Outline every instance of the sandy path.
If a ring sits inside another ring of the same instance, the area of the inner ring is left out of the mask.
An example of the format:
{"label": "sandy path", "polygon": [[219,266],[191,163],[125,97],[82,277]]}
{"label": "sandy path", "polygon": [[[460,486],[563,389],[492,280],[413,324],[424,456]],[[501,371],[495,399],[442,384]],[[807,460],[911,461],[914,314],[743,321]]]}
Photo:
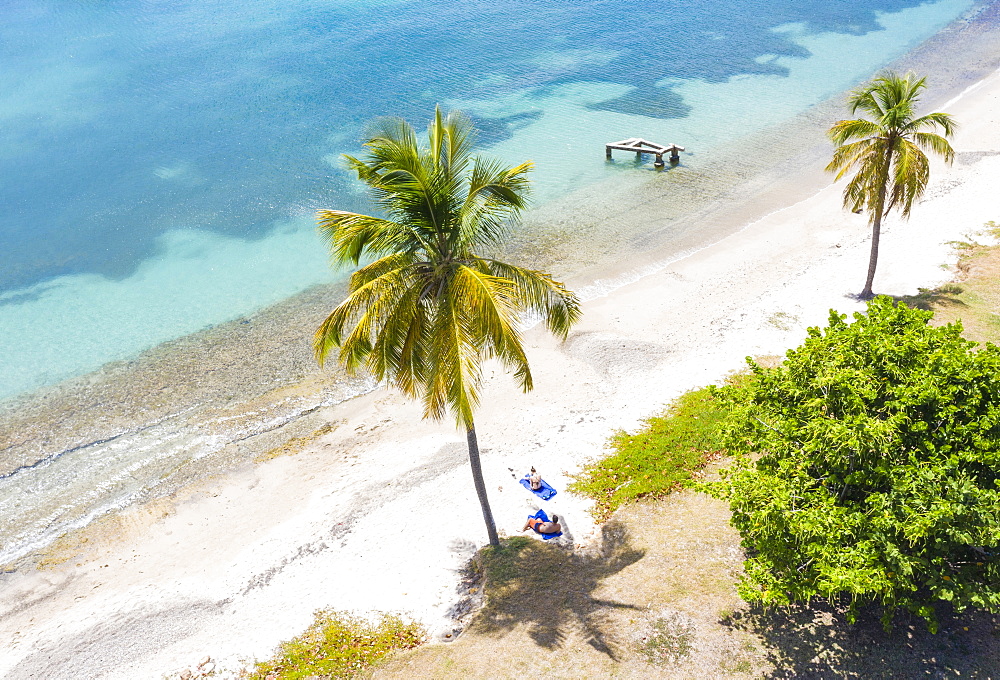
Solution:
{"label": "sandy path", "polygon": [[[382,389],[329,411],[338,428],[305,450],[206,483],[170,503],[132,509],[92,549],[62,565],[34,573],[5,575],[0,593],[0,672],[11,678],[161,678],[210,655],[231,670],[305,628],[316,608],[402,611],[425,621],[435,634],[450,629],[449,611],[458,601],[456,571],[486,538],[466,461],[464,439],[451,425],[422,422],[418,407]],[[612,428],[632,428],[680,391],[721,379],[749,354],[776,354],[799,342],[807,325],[822,324],[831,306],[845,313],[863,308],[850,296],[861,288],[868,258],[867,221],[840,209],[840,187],[830,186],[808,199],[761,218],[724,241],[585,305],[585,317],[564,346],[533,330],[527,339],[537,389],[522,396],[506,375],[489,377],[477,423],[486,477],[499,529],[514,534],[537,505],[512,477],[535,464],[559,490],[583,460],[598,455]],[[884,229],[877,292],[904,294],[945,281],[951,274],[942,265],[955,260],[946,242],[1000,218],[995,192],[1000,180],[1000,75],[999,71],[944,107],[964,124],[954,143],[960,157],[951,169],[935,165],[931,189],[907,224],[891,218]],[[584,502],[563,493],[544,506],[567,517],[567,542],[585,542],[593,530]]]}

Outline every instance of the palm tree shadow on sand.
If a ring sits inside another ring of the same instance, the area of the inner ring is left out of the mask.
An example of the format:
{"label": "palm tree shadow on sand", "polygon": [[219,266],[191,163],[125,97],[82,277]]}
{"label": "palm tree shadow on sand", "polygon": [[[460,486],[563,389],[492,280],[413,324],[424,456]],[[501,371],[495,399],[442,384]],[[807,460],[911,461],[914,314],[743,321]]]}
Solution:
{"label": "palm tree shadow on sand", "polygon": [[632,548],[626,527],[619,522],[611,521],[603,526],[597,548],[576,552],[527,537],[508,539],[497,551],[484,555],[483,560],[489,579],[489,597],[472,627],[480,634],[500,637],[523,625],[527,626],[527,635],[539,646],[551,651],[564,645],[570,633],[578,631],[587,644],[612,659],[618,659],[610,633],[610,612],[623,609],[640,610],[636,606],[594,597],[604,580],[642,559],[646,552]]}

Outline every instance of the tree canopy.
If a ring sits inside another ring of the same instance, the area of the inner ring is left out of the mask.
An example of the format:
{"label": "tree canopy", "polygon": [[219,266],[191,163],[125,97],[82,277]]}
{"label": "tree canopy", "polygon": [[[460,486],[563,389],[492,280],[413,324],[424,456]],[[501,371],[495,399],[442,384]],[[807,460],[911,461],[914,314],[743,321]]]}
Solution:
{"label": "tree canopy", "polygon": [[[927,80],[909,73],[903,76],[887,71],[851,93],[848,101],[852,115],[861,112],[869,118],[839,121],[827,132],[835,147],[834,156],[825,170],[836,173],[837,181],[853,170],[854,174],[846,186],[843,195],[843,206],[857,212],[867,211],[872,229],[872,242],[868,272],[861,299],[870,299],[873,294],[872,289],[877,263],[882,218],[894,209],[898,209],[904,217],[908,217],[914,201],[924,193],[930,176],[929,161],[923,151],[928,150],[939,155],[950,164],[955,154],[946,137],[954,133],[957,125],[949,114],[937,112],[916,117],[915,109]],[[943,137],[931,131],[941,128]]]}
{"label": "tree canopy", "polygon": [[764,368],[748,359],[754,376],[747,385],[719,390],[735,409],[726,438],[737,462],[712,491],[730,500],[733,525],[740,531],[747,557],[739,592],[747,600],[774,606],[820,598],[847,605],[852,619],[861,604],[881,607],[887,628],[896,609],[902,607],[926,619],[932,630],[936,630],[935,602],[950,601],[958,611],[968,607],[1000,611],[1000,349],[992,345],[979,346],[961,337],[961,325],[929,326],[931,313],[900,306],[881,296],[869,303],[867,314],[855,314],[853,324],[832,310],[827,328],[809,328],[807,340],[775,368]]}
{"label": "tree canopy", "polygon": [[364,367],[380,380],[388,379],[405,394],[423,400],[427,417],[440,418],[450,409],[460,426],[471,428],[479,398],[482,361],[495,357],[512,369],[525,392],[532,388],[532,378],[521,340],[522,315],[537,314],[552,332],[563,339],[580,314],[577,297],[549,275],[485,256],[501,248],[528,197],[530,162],[508,168],[498,161],[472,155],[476,131],[469,120],[457,111],[444,116],[439,109],[428,127],[428,145],[422,146],[410,124],[397,118],[380,119],[371,126],[366,143],[368,158],[345,157],[351,168],[370,189],[385,218],[332,210],[319,210],[319,228],[338,264],[358,264],[364,256],[379,258],[352,274],[349,295],[317,329],[313,346],[320,363],[335,346],[341,362],[352,372]]}

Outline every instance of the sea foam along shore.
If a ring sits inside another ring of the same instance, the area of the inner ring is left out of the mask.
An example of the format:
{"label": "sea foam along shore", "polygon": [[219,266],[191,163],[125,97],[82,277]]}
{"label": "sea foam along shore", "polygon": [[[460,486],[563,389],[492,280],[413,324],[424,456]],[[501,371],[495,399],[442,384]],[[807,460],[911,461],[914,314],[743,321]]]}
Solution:
{"label": "sea foam along shore", "polygon": [[[322,425],[318,410],[370,389],[369,381],[348,381],[319,370],[310,350],[309,333],[343,292],[334,284],[313,288],[254,313],[157,346],[139,356],[105,365],[99,370],[0,403],[0,564],[28,562],[58,537],[122,507],[168,496],[192,482],[245,465],[289,438],[307,435]],[[740,227],[766,205],[776,207],[805,198],[829,181],[817,159],[829,153],[821,132],[841,110],[841,101],[821,102],[765,131],[744,123],[749,110],[724,96],[707,105],[712,117],[725,110],[739,141],[711,147],[698,130],[702,113],[687,119],[646,120],[639,125],[649,136],[660,124],[679,131],[689,150],[680,166],[660,174],[627,158],[606,166],[599,152],[590,159],[605,177],[599,183],[583,186],[565,197],[536,206],[510,243],[510,259],[574,280],[586,300],[716,241]],[[971,82],[977,69],[977,50],[969,48],[958,58],[923,70],[934,74],[934,83]],[[737,78],[731,85],[738,90],[759,86],[757,110],[780,75]],[[964,46],[977,23],[977,8],[932,40],[945,40],[956,25],[962,27]],[[863,36],[869,45],[885,39],[888,52],[901,47],[877,31]],[[720,219],[726,205],[747,205],[746,214]],[[21,357],[28,372],[47,369],[47,361]],[[627,270],[621,277],[607,277],[607,269],[624,263]],[[582,130],[575,144],[596,151]],[[801,79],[794,61],[786,86]],[[595,145],[606,141],[602,132],[589,129]],[[809,79],[811,87],[824,87],[825,77]],[[546,172],[538,169],[535,186],[544,184]],[[794,177],[795,195],[789,194],[788,177]],[[323,260],[319,241],[312,256]],[[636,267],[650,257],[656,258],[648,267]],[[99,343],[99,335],[77,330]],[[965,0],[941,0],[941,5]]]}
{"label": "sea foam along shore", "polygon": [[[424,621],[436,634],[453,625],[458,570],[485,538],[460,435],[449,425],[421,421],[419,407],[384,389],[326,410],[337,427],[294,456],[285,456],[196,485],[173,500],[130,509],[103,528],[95,527],[77,557],[54,568],[6,575],[0,586],[0,672],[11,678],[157,678],[212,655],[223,674],[305,628],[315,607],[400,611]],[[537,389],[523,396],[501,371],[489,372],[478,423],[485,473],[499,528],[515,534],[535,504],[514,479],[534,464],[560,490],[582,460],[599,454],[611,428],[631,428],[680,391],[717,380],[740,365],[746,354],[776,354],[800,341],[805,326],[824,322],[829,307],[848,313],[863,308],[851,295],[860,288],[869,249],[866,220],[841,210],[839,187],[828,186],[809,198],[749,222],[741,232],[587,303],[584,319],[564,346],[535,331],[527,338]],[[943,264],[953,259],[947,243],[999,216],[993,197],[1000,170],[1000,70],[951,101],[928,103],[952,113],[964,124],[954,143],[960,157],[951,169],[935,164],[931,188],[909,222],[890,219],[884,230],[877,290],[902,295],[949,278]],[[544,506],[566,517],[568,543],[584,543],[593,532],[584,501],[563,493]]]}

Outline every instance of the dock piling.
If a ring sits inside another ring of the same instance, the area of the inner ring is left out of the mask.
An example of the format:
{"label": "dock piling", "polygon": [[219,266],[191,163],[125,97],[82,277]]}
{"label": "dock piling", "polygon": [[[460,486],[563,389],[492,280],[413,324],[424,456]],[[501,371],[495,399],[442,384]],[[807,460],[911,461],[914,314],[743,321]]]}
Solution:
{"label": "dock piling", "polygon": [[680,161],[679,152],[684,151],[684,147],[675,144],[661,145],[638,138],[631,138],[606,144],[606,160],[612,160],[612,150],[619,150],[636,152],[636,161],[641,161],[642,154],[654,154],[654,167],[662,169],[665,165],[663,155],[669,153],[670,164],[675,165]]}

